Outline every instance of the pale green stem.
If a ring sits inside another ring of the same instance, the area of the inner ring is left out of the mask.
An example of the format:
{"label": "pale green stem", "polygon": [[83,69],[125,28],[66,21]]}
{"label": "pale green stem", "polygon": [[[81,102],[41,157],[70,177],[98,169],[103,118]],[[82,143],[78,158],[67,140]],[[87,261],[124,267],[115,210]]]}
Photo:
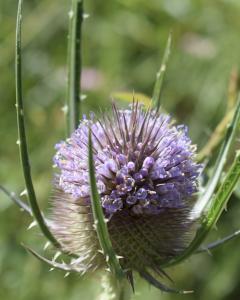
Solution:
{"label": "pale green stem", "polygon": [[117,278],[111,274],[113,273],[108,272],[104,272],[102,275],[101,282],[102,288],[102,292],[98,298],[97,300],[130,300],[132,296],[133,292],[132,294],[131,288],[126,278],[124,278],[120,281],[116,279]]}

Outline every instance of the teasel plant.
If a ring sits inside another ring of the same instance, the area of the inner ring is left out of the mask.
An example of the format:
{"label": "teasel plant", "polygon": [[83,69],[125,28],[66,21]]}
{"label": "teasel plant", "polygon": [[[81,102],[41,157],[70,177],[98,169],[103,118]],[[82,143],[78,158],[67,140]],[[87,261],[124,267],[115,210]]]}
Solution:
{"label": "teasel plant", "polygon": [[[81,111],[81,30],[84,17],[83,0],[73,0],[69,14],[68,74],[67,98],[65,107],[67,139],[56,144],[56,153],[53,159],[56,170],[54,177],[51,215],[46,218],[39,206],[31,175],[25,125],[22,86],[22,61],[21,44],[22,0],[18,4],[16,35],[16,104],[18,131],[18,142],[28,204],[1,185],[1,190],[15,203],[32,217],[47,240],[45,248],[51,245],[57,251],[52,260],[44,257],[28,246],[23,245],[27,251],[54,269],[61,269],[67,274],[73,272],[81,274],[101,272],[103,292],[98,299],[130,299],[134,291],[134,277],[136,273],[152,285],[165,292],[186,294],[192,291],[179,290],[162,282],[172,280],[167,273],[166,269],[182,262],[193,255],[214,249],[239,236],[240,230],[208,245],[203,245],[206,238],[217,222],[237,184],[240,176],[240,151],[234,151],[234,159],[231,154],[234,147],[240,123],[240,97],[234,96],[234,106],[229,114],[221,123],[217,133],[210,140],[204,148],[204,152],[197,153],[197,149],[189,137],[187,127],[183,125],[176,125],[174,120],[161,109],[162,85],[171,47],[171,33],[169,37],[148,107],[142,104],[137,93],[133,93],[130,106],[126,109],[119,109],[114,101],[110,113],[102,112],[98,118],[93,113],[80,119]],[[202,176],[208,170],[208,157],[220,141],[221,146],[209,180],[205,183]],[[68,258],[68,262],[58,262],[57,258],[61,254]],[[231,159],[227,169],[226,164]]]}

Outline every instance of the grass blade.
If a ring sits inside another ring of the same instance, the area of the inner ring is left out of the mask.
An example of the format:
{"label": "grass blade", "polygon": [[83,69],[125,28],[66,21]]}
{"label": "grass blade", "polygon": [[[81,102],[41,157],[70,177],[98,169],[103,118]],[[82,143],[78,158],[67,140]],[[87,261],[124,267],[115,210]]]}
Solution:
{"label": "grass blade", "polygon": [[81,94],[80,77],[81,79],[81,27],[83,19],[83,0],[72,0],[71,9],[69,13],[69,30],[68,53],[68,80],[66,110],[67,132],[68,137],[78,126],[80,114]]}
{"label": "grass blade", "polygon": [[203,241],[207,235],[216,223],[220,216],[223,210],[226,206],[229,199],[240,177],[240,152],[238,152],[233,163],[224,180],[213,199],[210,206],[203,219],[201,226],[197,231],[195,237],[187,249],[181,254],[177,257],[163,265],[165,267],[171,266],[176,264],[182,261],[188,257],[196,251],[201,245]]}
{"label": "grass blade", "polygon": [[17,114],[18,136],[18,142],[22,166],[26,187],[28,197],[32,212],[40,228],[43,233],[56,247],[60,247],[60,244],[56,240],[48,228],[44,220],[38,205],[32,181],[31,174],[28,152],[27,142],[25,129],[24,112],[22,93],[22,70],[21,47],[21,38],[22,0],[19,0],[18,5],[17,19],[16,32],[16,59],[15,63],[16,79],[16,108]]}
{"label": "grass blade", "polygon": [[171,49],[171,45],[172,39],[171,33],[170,33],[168,38],[164,54],[161,64],[161,66],[159,70],[156,75],[156,80],[153,92],[152,100],[153,102],[153,106],[157,108],[158,110],[160,107],[161,102],[161,98],[162,86],[164,77],[166,70],[167,65]]}
{"label": "grass blade", "polygon": [[105,256],[108,265],[113,274],[118,278],[116,279],[123,279],[124,275],[123,271],[120,265],[112,246],[107,227],[106,222],[101,204],[101,201],[99,196],[97,187],[96,182],[94,167],[94,162],[92,144],[91,129],[89,129],[89,168],[89,177],[91,192],[91,200],[92,208],[94,219],[94,223],[98,237],[100,245]]}

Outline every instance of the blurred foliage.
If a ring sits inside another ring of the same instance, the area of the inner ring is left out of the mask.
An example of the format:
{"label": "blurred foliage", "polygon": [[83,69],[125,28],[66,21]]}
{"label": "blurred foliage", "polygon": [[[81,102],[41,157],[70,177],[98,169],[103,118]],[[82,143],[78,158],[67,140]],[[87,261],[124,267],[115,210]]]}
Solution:
{"label": "blurred foliage", "polygon": [[[117,0],[115,1],[85,1],[85,10],[90,16],[84,22],[83,44],[83,90],[87,97],[84,101],[84,114],[94,109],[97,113],[100,107],[109,107],[113,92],[130,92],[134,91],[151,96],[156,73],[160,63],[169,31],[173,31],[173,47],[164,83],[163,100],[163,107],[177,118],[179,122],[188,124],[190,128],[190,135],[199,148],[203,146],[225,112],[229,77],[233,67],[240,68],[240,44],[239,40],[240,24],[240,0],[220,0],[216,1],[198,0]],[[54,153],[54,144],[64,137],[64,128],[65,122],[61,108],[64,104],[66,92],[66,53],[69,1],[59,0],[24,0],[23,32],[24,92],[27,115],[27,125],[34,182],[41,207],[48,208],[51,196],[52,174],[52,157]],[[37,230],[25,230],[31,221],[29,217],[22,213],[1,194],[0,199],[0,299],[36,300],[51,299],[65,300],[92,299],[99,291],[99,275],[83,278],[73,274],[64,279],[64,274],[59,271],[48,272],[48,267],[29,255],[21,246],[21,241],[41,251],[45,242]],[[240,240],[229,243],[214,251],[213,257],[207,254],[197,255],[188,262],[169,270],[178,287],[195,290],[194,295],[182,296],[164,294],[137,278],[135,299],[173,299],[177,298],[222,300],[227,299],[240,299],[240,261],[238,249]],[[0,96],[1,100],[0,113],[0,183],[19,193],[24,189],[16,143],[17,135],[16,129],[14,77],[14,44],[17,0],[0,1],[0,83]],[[210,240],[218,238],[239,227],[240,206],[236,196],[231,199],[228,212],[222,217],[218,230],[211,234]]]}

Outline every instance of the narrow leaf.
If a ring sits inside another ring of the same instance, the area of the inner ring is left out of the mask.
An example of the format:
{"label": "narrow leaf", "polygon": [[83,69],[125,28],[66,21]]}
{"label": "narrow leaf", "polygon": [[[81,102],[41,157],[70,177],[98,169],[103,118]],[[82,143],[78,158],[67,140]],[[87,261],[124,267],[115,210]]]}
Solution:
{"label": "narrow leaf", "polygon": [[161,66],[157,74],[156,73],[156,78],[152,99],[154,108],[155,106],[158,110],[160,107],[161,102],[161,98],[162,86],[164,77],[166,70],[167,65],[171,49],[171,45],[172,39],[171,33],[170,33],[168,38],[164,54],[161,64]]}
{"label": "narrow leaf", "polygon": [[73,266],[63,263],[59,263],[53,260],[50,260],[42,256],[35,251],[29,247],[23,244],[21,245],[31,254],[41,261],[47,264],[53,268],[56,268],[65,271],[73,272],[77,272],[78,271],[71,267]]}
{"label": "narrow leaf", "polygon": [[2,190],[2,192],[6,195],[16,204],[22,209],[28,213],[32,216],[33,215],[32,212],[31,208],[19,198],[16,196],[14,192],[11,192],[4,187],[0,185],[0,190]]}
{"label": "narrow leaf", "polygon": [[230,151],[231,147],[235,140],[235,136],[240,124],[240,96],[239,94],[236,106],[234,115],[226,133],[223,143],[216,161],[215,166],[213,170],[213,174],[206,187],[205,191],[203,195],[197,202],[193,210],[195,217],[200,216],[204,210],[206,210],[207,206],[208,206],[219,181],[224,167],[227,160],[227,157]]}
{"label": "narrow leaf", "polygon": [[16,32],[16,59],[15,63],[16,79],[16,108],[17,114],[18,136],[18,142],[22,166],[28,197],[32,212],[34,216],[37,221],[40,228],[43,233],[56,247],[60,247],[60,244],[56,240],[48,228],[44,220],[38,205],[33,185],[31,176],[31,172],[28,153],[27,141],[25,129],[24,110],[23,104],[22,89],[22,70],[21,47],[21,38],[22,0],[19,0],[18,5],[17,19]]}
{"label": "narrow leaf", "polygon": [[218,220],[223,210],[226,206],[229,199],[240,177],[240,153],[238,152],[234,161],[223,182],[219,188],[216,194],[211,202],[211,205],[205,215],[202,222],[201,227],[197,231],[195,237],[191,243],[183,253],[176,257],[172,260],[162,265],[165,267],[174,265],[182,261],[188,257],[196,251],[200,246],[210,231]]}
{"label": "narrow leaf", "polygon": [[93,150],[92,146],[91,129],[89,129],[89,146],[88,144],[89,150],[88,156],[89,162],[89,180],[91,191],[91,201],[94,220],[94,226],[95,226],[99,241],[101,247],[104,255],[105,255],[107,263],[109,267],[112,272],[118,279],[122,279],[124,276],[124,274],[112,246],[107,227],[106,222],[101,204],[101,201],[98,192],[95,175],[94,165]]}
{"label": "narrow leaf", "polygon": [[67,135],[69,136],[78,126],[80,114],[81,96],[81,89],[80,85],[81,73],[81,29],[83,18],[83,0],[72,0],[71,9],[69,13],[69,29],[68,52],[68,80],[67,95],[65,111],[66,115],[67,127]]}
{"label": "narrow leaf", "polygon": [[239,230],[217,241],[211,243],[205,246],[201,246],[195,253],[196,254],[204,252],[207,252],[214,249],[219,247],[228,242],[237,238],[239,238],[240,234],[240,230]]}
{"label": "narrow leaf", "polygon": [[148,282],[152,285],[164,292],[170,293],[181,294],[188,294],[193,292],[194,291],[189,291],[179,290],[171,288],[168,287],[163,284],[156,279],[149,273],[146,271],[143,271],[139,272],[139,273],[141,277],[142,277]]}

